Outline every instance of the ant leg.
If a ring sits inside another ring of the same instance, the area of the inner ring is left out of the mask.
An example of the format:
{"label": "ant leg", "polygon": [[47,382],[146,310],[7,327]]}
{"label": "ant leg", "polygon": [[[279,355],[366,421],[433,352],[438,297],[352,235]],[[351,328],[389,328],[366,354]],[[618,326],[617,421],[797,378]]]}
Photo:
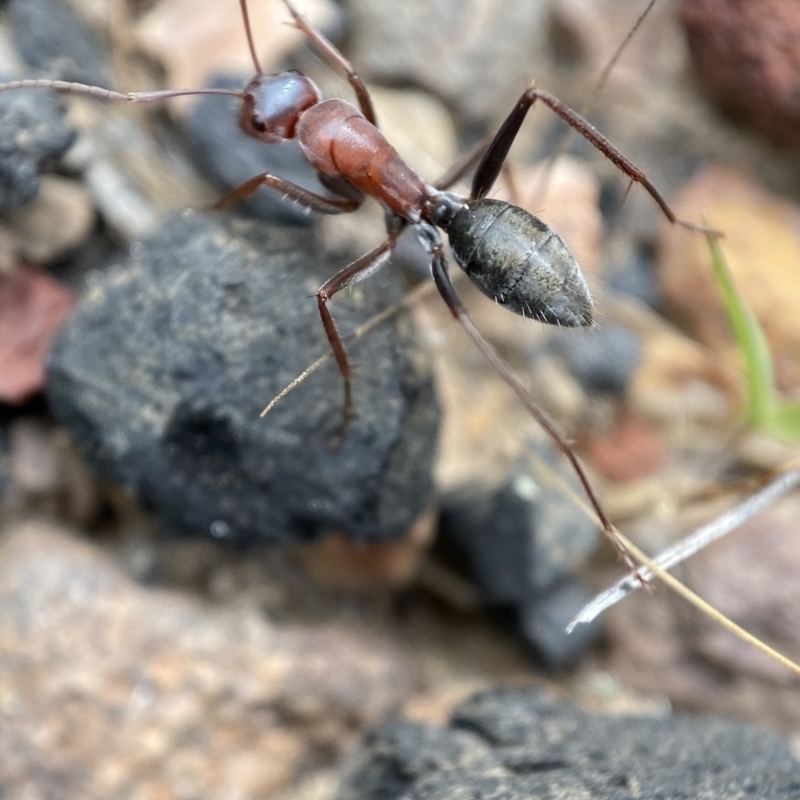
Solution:
{"label": "ant leg", "polygon": [[474,343],[491,364],[505,383],[512,389],[529,413],[556,444],[568,460],[579,480],[605,534],[617,550],[627,567],[638,576],[638,569],[631,555],[621,541],[595,493],[587,476],[570,446],[546,415],[539,408],[510,367],[478,330],[465,307],[456,293],[449,276],[442,240],[437,230],[432,226],[422,223],[416,226],[416,231],[432,256],[431,271],[437,289],[453,316],[463,327]]}
{"label": "ant leg", "polygon": [[707,228],[679,220],[664,199],[641,170],[635,165],[585,119],[553,95],[531,86],[521,96],[516,106],[504,121],[480,163],[473,182],[470,199],[480,199],[488,193],[498,176],[512,144],[528,111],[536,100],[541,100],[568,124],[588,141],[634,182],[640,184],[650,195],[670,222],[694,230],[709,232]]}
{"label": "ant leg", "polygon": [[322,34],[314,29],[303,16],[293,6],[289,0],[284,0],[285,5],[293,17],[297,28],[301,30],[317,50],[322,58],[335,68],[337,67],[345,71],[349,83],[355,92],[362,112],[368,121],[377,127],[377,120],[371,98],[365,85],[350,63],[336,47]]}
{"label": "ant leg", "polygon": [[331,298],[341,290],[370,276],[387,263],[397,238],[391,234],[384,242],[331,277],[319,289],[316,295],[320,314],[327,337],[344,382],[344,401],[340,426],[334,441],[338,442],[343,438],[352,416],[352,372],[347,354],[327,305]]}
{"label": "ant leg", "polygon": [[492,142],[493,138],[490,134],[482,139],[468,151],[434,183],[434,188],[441,190],[445,190],[450,188],[462,178],[474,165],[479,162]]}
{"label": "ant leg", "polygon": [[514,176],[512,167],[507,160],[502,164],[501,172],[511,204],[519,206],[520,204],[520,195],[517,182]]}
{"label": "ant leg", "polygon": [[232,190],[214,204],[213,209],[220,209],[238,201],[248,198],[261,186],[268,186],[281,192],[287,197],[308,209],[322,213],[329,214],[347,213],[356,210],[362,203],[363,197],[340,198],[336,199],[323,197],[269,173],[263,173],[250,179]]}

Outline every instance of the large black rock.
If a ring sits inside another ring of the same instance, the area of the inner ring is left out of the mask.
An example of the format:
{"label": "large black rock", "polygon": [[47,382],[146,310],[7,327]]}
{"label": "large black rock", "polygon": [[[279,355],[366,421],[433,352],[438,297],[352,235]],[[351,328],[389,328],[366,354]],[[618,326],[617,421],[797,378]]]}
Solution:
{"label": "large black rock", "polygon": [[[439,417],[428,360],[419,348],[409,316],[402,313],[348,347],[355,366],[355,418],[338,448],[329,447],[339,425],[343,391],[336,365],[330,360],[261,420],[258,412],[281,389],[328,348],[313,292],[341,266],[321,255],[309,230],[264,225],[223,215],[186,212],[169,220],[150,239],[132,246],[128,260],[96,275],[52,350],[48,370],[48,392],[54,413],[84,447],[89,462],[106,478],[130,487],[171,526],[180,531],[200,531],[239,541],[258,538],[279,542],[309,539],[328,529],[342,530],[361,540],[380,540],[402,532],[430,500],[432,466]],[[331,309],[343,335],[403,295],[389,268],[336,299]]]}
{"label": "large black rock", "polygon": [[406,722],[388,723],[369,734],[347,769],[336,800],[456,800],[558,800],[565,797],[586,800],[706,800],[753,798],[760,800],[785,800],[800,797],[800,763],[792,754],[788,744],[778,736],[749,726],[688,716],[622,717],[587,714],[568,704],[549,701],[531,689],[491,691],[474,697],[457,709],[447,730]]}

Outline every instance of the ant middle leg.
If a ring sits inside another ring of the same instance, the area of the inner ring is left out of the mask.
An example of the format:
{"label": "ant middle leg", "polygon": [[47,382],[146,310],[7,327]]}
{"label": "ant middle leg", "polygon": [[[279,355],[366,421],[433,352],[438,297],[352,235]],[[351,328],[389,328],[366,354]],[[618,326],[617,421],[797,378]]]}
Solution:
{"label": "ant middle leg", "polygon": [[493,138],[490,134],[480,140],[439,177],[433,185],[437,190],[447,190],[463,178],[466,173],[482,159],[491,143],[492,145]]}
{"label": "ant middle leg", "polygon": [[551,94],[531,86],[522,95],[514,108],[503,123],[486,151],[474,177],[470,199],[474,200],[484,197],[490,190],[501,171],[509,151],[530,108],[537,99],[546,105],[604,155],[633,182],[641,185],[650,195],[670,222],[692,230],[709,232],[707,228],[678,219],[672,210],[644,173],[590,123],[575,111]]}
{"label": "ant middle leg", "polygon": [[358,75],[352,65],[336,47],[322,34],[313,28],[301,13],[297,11],[289,0],[283,1],[294,19],[296,27],[302,31],[316,49],[324,61],[333,67],[343,70],[346,74],[348,82],[356,94],[361,111],[368,121],[377,127],[377,120],[373,104],[365,83]]}

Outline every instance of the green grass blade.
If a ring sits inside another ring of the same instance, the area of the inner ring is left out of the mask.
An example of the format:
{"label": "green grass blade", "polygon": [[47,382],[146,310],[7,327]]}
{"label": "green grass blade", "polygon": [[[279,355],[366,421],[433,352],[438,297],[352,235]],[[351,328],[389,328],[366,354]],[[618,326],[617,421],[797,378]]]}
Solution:
{"label": "green grass blade", "polygon": [[782,439],[800,441],[800,404],[796,401],[784,401],[777,399],[774,389],[774,375],[772,361],[765,335],[758,321],[737,291],[717,238],[708,234],[707,239],[711,254],[714,276],[721,293],[729,320],[745,363],[746,397],[745,419],[748,423]]}
{"label": "green grass blade", "polygon": [[768,427],[775,406],[773,386],[774,382],[772,360],[764,334],[757,320],[738,293],[716,236],[706,235],[711,255],[714,276],[721,293],[728,317],[744,361],[745,376],[747,392],[745,414],[746,420],[759,427]]}
{"label": "green grass blade", "polygon": [[773,408],[772,413],[765,428],[768,432],[782,439],[800,442],[800,404],[796,401],[778,401]]}

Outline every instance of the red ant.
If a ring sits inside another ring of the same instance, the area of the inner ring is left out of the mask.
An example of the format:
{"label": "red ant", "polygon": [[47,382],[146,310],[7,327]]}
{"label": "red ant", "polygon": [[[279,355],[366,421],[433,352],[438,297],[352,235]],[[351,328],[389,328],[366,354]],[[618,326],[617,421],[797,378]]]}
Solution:
{"label": "red ant", "polygon": [[[451,284],[440,229],[446,233],[456,261],[483,293],[515,312],[548,323],[569,326],[589,326],[592,322],[592,302],[579,266],[558,235],[538,218],[513,204],[487,198],[529,109],[538,100],[546,105],[615,164],[633,182],[643,185],[670,222],[698,230],[698,226],[680,222],[647,177],[588,122],[551,94],[531,86],[523,93],[489,145],[455,165],[438,181],[430,185],[404,161],[380,132],[367,88],[345,57],[298,13],[289,0],[283,0],[297,25],[325,61],[344,72],[356,95],[359,109],[340,99],[323,100],[315,83],[297,71],[264,74],[257,58],[245,0],[240,0],[241,13],[256,74],[242,91],[222,89],[168,90],[123,94],[98,87],[55,80],[22,80],[0,84],[0,90],[44,88],[92,95],[104,99],[146,103],[193,94],[225,94],[242,98],[238,124],[247,135],[268,144],[294,139],[332,197],[317,195],[268,172],[255,176],[224,196],[217,207],[244,199],[267,185],[308,209],[329,214],[354,212],[369,195],[385,208],[387,240],[325,281],[316,295],[324,328],[345,385],[340,437],[345,432],[352,413],[352,381],[350,364],[327,304],[337,292],[373,274],[388,262],[399,234],[410,225],[430,256],[433,280],[447,307],[499,374],[570,461],[604,529],[632,570],[636,566],[619,540],[572,449],[537,406],[517,377],[475,326]],[[468,198],[445,191],[463,176],[479,157]]]}

